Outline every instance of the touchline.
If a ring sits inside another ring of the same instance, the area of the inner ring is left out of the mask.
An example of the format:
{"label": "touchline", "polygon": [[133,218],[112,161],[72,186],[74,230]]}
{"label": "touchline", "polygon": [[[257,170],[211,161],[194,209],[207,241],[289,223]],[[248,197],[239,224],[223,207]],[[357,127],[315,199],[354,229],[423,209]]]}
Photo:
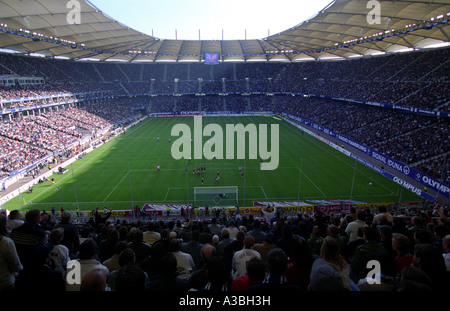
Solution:
{"label": "touchline", "polygon": [[[258,155],[262,161],[260,170],[275,170],[279,164],[279,124],[270,124],[270,152],[268,149],[268,128],[267,124],[259,124],[258,127],[254,124],[242,125],[244,124],[225,124],[225,133],[226,137],[225,152],[227,159],[234,159],[235,151],[235,137],[237,140],[237,159],[245,159],[246,151],[246,138],[248,135],[249,159],[258,159]],[[180,123],[173,126],[171,132],[171,136],[179,137],[173,143],[171,147],[171,152],[172,156],[175,160],[184,159],[209,159],[224,159],[223,140],[224,142],[224,130],[219,124],[211,123],[203,127],[202,120],[202,116],[194,116],[194,124],[193,133],[188,125],[184,123]],[[192,144],[194,150],[192,155]]]}

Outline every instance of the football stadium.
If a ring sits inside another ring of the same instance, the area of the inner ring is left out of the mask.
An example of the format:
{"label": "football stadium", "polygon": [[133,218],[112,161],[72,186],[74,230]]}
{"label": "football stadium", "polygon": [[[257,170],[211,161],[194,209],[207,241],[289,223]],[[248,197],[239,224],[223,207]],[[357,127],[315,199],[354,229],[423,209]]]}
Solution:
{"label": "football stadium", "polygon": [[[191,40],[161,38],[129,28],[88,1],[25,0],[21,1],[0,0],[0,177],[1,255],[0,290],[14,291],[208,291],[342,291],[440,291],[449,289],[450,245],[449,205],[450,201],[449,125],[450,108],[450,1],[384,1],[334,0],[311,18],[283,31],[260,39],[204,40]],[[179,305],[190,305],[183,297]]]}

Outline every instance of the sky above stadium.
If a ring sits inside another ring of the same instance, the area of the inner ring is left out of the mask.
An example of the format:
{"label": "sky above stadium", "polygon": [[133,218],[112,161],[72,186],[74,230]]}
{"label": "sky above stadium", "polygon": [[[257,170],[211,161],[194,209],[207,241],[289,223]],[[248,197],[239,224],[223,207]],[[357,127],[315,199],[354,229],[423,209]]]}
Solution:
{"label": "sky above stadium", "polygon": [[163,39],[196,40],[215,40],[260,39],[281,32],[309,19],[333,1],[329,0],[233,0],[221,1],[199,0],[91,0],[89,1],[108,16],[129,27],[146,34]]}

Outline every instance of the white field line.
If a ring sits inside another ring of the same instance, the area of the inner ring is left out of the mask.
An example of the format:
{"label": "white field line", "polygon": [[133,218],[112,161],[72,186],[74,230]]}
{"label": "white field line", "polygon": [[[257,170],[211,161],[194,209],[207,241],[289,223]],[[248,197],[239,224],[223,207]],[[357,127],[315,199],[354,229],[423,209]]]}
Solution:
{"label": "white field line", "polygon": [[316,187],[323,196],[324,197],[326,198],[327,197],[323,191],[307,176],[304,172],[302,172],[302,176],[303,174],[311,183],[314,187]]}
{"label": "white field line", "polygon": [[103,204],[109,197],[117,188],[122,182],[129,174],[129,173],[128,171],[125,175],[113,189],[106,197],[103,201]]}
{"label": "white field line", "polygon": [[263,187],[261,185],[260,187],[263,193],[265,198],[267,199],[267,196],[265,192]]}

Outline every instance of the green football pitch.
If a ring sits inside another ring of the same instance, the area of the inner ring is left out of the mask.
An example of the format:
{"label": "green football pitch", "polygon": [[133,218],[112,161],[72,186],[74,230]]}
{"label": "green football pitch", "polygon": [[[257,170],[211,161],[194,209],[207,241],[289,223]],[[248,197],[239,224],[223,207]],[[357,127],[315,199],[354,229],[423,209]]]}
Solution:
{"label": "green football pitch", "polygon": [[[77,204],[81,210],[92,210],[97,207],[118,210],[127,210],[136,205],[141,207],[146,203],[179,204],[194,204],[194,187],[218,187],[216,182],[217,170],[220,170],[220,186],[238,186],[239,207],[252,207],[254,201],[280,201],[350,199],[371,203],[421,201],[419,197],[386,178],[300,130],[283,120],[270,116],[214,117],[203,117],[203,127],[211,122],[225,128],[227,124],[267,124],[270,132],[270,124],[279,124],[279,161],[278,168],[274,170],[260,170],[261,159],[237,159],[236,150],[232,160],[224,145],[224,159],[193,159],[189,163],[186,159],[175,160],[172,156],[171,147],[178,137],[171,137],[172,127],[183,122],[193,129],[194,117],[148,118],[97,148],[72,164],[64,174],[54,174],[55,184],[48,181],[36,185],[32,193],[25,192],[21,194],[22,201],[17,197],[3,204],[2,208],[25,210],[34,209],[49,210],[54,206],[58,211],[61,205],[67,210],[74,210]],[[207,168],[200,176],[192,173],[193,169],[203,165]],[[239,167],[244,169],[244,177],[239,174]],[[248,151],[249,143],[246,138],[246,146]],[[208,137],[203,137],[204,144]],[[205,179],[202,186],[202,175]],[[271,142],[267,144],[270,150]],[[156,169],[159,164],[160,172]]]}

